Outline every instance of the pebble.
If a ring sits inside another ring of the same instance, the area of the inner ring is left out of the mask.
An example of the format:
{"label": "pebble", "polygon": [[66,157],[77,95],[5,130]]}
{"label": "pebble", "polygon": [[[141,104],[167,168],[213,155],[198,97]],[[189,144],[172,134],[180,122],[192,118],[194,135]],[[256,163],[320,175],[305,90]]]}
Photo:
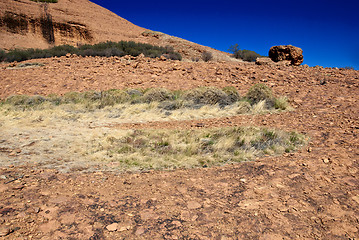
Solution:
{"label": "pebble", "polygon": [[116,231],[118,227],[118,223],[113,223],[109,225],[106,227],[107,230],[111,232]]}
{"label": "pebble", "polygon": [[196,209],[201,208],[202,205],[199,203],[195,201],[189,201],[187,205],[188,208],[191,209]]}
{"label": "pebble", "polygon": [[2,237],[6,236],[11,233],[11,229],[8,227],[2,226],[4,227],[0,227],[0,237]]}

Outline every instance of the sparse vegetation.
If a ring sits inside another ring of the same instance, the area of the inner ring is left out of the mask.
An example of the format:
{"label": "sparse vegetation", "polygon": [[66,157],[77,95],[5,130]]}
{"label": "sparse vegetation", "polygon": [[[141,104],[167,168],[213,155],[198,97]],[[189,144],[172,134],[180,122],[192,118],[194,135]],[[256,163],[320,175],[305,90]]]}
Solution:
{"label": "sparse vegetation", "polygon": [[204,116],[217,116],[226,113],[225,115],[248,114],[255,114],[279,110],[281,111],[290,109],[287,98],[283,97],[275,98],[270,88],[263,84],[258,84],[251,87],[245,97],[241,98],[237,90],[233,87],[226,87],[222,89],[211,87],[203,87],[181,91],[172,91],[161,88],[156,88],[141,90],[132,89],[122,90],[118,90],[114,89],[105,91],[69,92],[62,96],[50,95],[46,97],[40,96],[28,96],[22,95],[10,96],[1,103],[10,106],[24,110],[42,108],[46,105],[47,107],[68,104],[79,104],[84,106],[84,110],[90,111],[120,104],[131,105],[151,104],[152,108],[157,108],[160,110],[166,110],[167,115],[175,115],[186,109],[190,112],[192,111],[201,110]]}
{"label": "sparse vegetation", "polygon": [[204,51],[201,56],[203,61],[206,62],[211,61],[213,58],[213,56],[211,52],[205,51]]}
{"label": "sparse vegetation", "polygon": [[123,41],[119,42],[107,42],[90,45],[86,44],[79,47],[78,48],[68,45],[55,46],[55,47],[48,49],[28,49],[24,50],[16,49],[5,52],[2,50],[0,50],[0,60],[8,62],[18,61],[18,62],[27,60],[32,59],[42,58],[57,57],[64,56],[69,53],[72,54],[76,54],[82,56],[103,56],[101,57],[122,56],[126,55],[137,56],[141,54],[141,53],[148,57],[154,58],[162,56],[162,55],[169,59],[178,60],[182,59],[181,55],[173,50],[173,48],[169,47],[164,47],[154,46],[149,44],[137,43],[130,41]]}
{"label": "sparse vegetation", "polygon": [[253,51],[249,50],[241,50],[238,44],[235,44],[229,48],[229,51],[233,53],[233,57],[244,60],[244,61],[253,62],[259,57],[263,57],[261,55]]}
{"label": "sparse vegetation", "polygon": [[274,129],[259,128],[253,127],[230,127],[226,128],[221,128],[194,130],[131,130],[117,134],[111,134],[105,137],[101,137],[90,140],[93,144],[87,153],[89,156],[94,155],[96,160],[109,161],[115,161],[120,163],[119,167],[123,170],[164,169],[186,168],[199,167],[208,167],[212,166],[251,160],[264,155],[274,155],[292,151],[305,144],[306,141],[304,136],[294,132],[289,133]]}
{"label": "sparse vegetation", "polygon": [[258,102],[264,101],[268,104],[269,104],[273,103],[274,99],[272,91],[269,87],[264,84],[254,84],[249,90],[246,95],[246,97],[252,105],[255,104],[260,103]]}
{"label": "sparse vegetation", "polygon": [[[189,130],[121,130],[110,127],[123,123],[142,123],[152,121],[185,120],[222,117],[240,114],[256,114],[260,113],[278,111],[274,108],[269,109],[261,94],[254,95],[255,103],[250,104],[247,98],[241,98],[235,88],[231,87],[220,89],[212,87],[204,87],[195,89],[180,91],[173,91],[159,88],[140,90],[133,89],[119,90],[76,92],[69,92],[61,96],[53,95],[45,96],[31,96],[19,95],[9,97],[0,103],[0,121],[6,132],[13,128],[31,129],[35,133],[38,127],[44,128],[57,138],[56,140],[40,141],[36,147],[43,149],[48,149],[51,142],[51,149],[57,154],[63,154],[63,148],[70,148],[65,152],[75,159],[89,159],[95,162],[117,162],[119,170],[166,169],[201,167],[206,167],[256,159],[258,156],[279,154],[292,151],[305,143],[305,136],[295,133],[287,133],[278,130],[251,127]],[[275,106],[280,110],[286,110],[286,98],[281,98]],[[249,92],[254,92],[259,86],[254,86]]]}
{"label": "sparse vegetation", "polygon": [[0,62],[3,62],[4,61],[6,56],[6,52],[4,50],[0,49]]}

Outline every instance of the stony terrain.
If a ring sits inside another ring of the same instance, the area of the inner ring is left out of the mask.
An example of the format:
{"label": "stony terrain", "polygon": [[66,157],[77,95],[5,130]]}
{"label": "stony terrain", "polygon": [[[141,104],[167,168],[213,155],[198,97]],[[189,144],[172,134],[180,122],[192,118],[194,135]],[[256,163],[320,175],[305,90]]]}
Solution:
{"label": "stony terrain", "polygon": [[[165,87],[171,89],[185,89],[201,86],[235,86],[242,95],[254,83],[263,82],[272,88],[275,94],[288,96],[294,111],[277,114],[229,117],[188,121],[127,123],[107,127],[129,129],[154,128],[176,128],[180,129],[251,125],[275,127],[286,130],[296,130],[311,137],[309,145],[297,152],[273,157],[260,158],[255,161],[212,168],[186,169],[171,171],[151,171],[130,173],[99,171],[92,173],[83,173],[80,168],[64,174],[53,169],[44,169],[36,164],[4,165],[0,167],[0,236],[7,239],[224,239],[359,239],[359,137],[359,96],[359,71],[300,66],[258,66],[251,63],[221,62],[195,63],[131,57],[115,58],[83,58],[71,56],[59,58],[35,60],[29,62],[42,62],[44,66],[32,68],[14,68],[14,64],[1,64],[0,77],[0,95],[3,99],[13,94],[63,94],[70,91],[101,90],[116,88],[132,88]],[[0,133],[0,158],[16,162],[24,156],[21,148],[1,148],[11,139],[4,139]],[[20,132],[12,138],[22,140],[27,137]]]}

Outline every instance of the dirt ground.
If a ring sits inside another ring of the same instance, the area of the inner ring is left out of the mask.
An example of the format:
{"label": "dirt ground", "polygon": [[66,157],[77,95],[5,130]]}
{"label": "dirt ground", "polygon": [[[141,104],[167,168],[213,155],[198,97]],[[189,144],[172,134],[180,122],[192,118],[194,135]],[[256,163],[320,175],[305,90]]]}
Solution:
{"label": "dirt ground", "polygon": [[[2,64],[0,72],[0,97],[4,98],[13,94],[62,94],[69,91],[102,90],[114,88],[132,88],[165,87],[171,89],[185,89],[201,86],[235,86],[242,95],[253,83],[263,82],[272,88],[275,94],[288,96],[295,110],[278,114],[243,116],[187,121],[131,123],[113,125],[107,127],[128,129],[151,128],[195,128],[249,125],[274,127],[286,130],[296,130],[311,137],[310,143],[300,151],[281,156],[260,158],[255,161],[210,168],[139,172],[131,173],[100,171],[92,173],[77,171],[65,173],[31,164],[1,165],[0,170],[0,239],[105,239],[334,239],[359,239],[359,72],[354,70],[278,66],[258,66],[247,63],[200,63],[155,60],[144,58],[93,58],[64,57],[29,61],[45,63],[44,67],[19,69],[6,69],[11,64]],[[21,154],[21,149],[1,148],[5,140],[0,137],[0,157],[17,161]]]}

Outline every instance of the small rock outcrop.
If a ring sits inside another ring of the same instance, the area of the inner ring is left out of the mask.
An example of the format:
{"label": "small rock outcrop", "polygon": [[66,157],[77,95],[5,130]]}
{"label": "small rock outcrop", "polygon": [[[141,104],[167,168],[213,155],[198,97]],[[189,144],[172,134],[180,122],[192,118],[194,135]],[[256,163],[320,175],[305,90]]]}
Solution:
{"label": "small rock outcrop", "polygon": [[301,48],[290,45],[281,45],[279,46],[274,46],[270,48],[269,53],[269,58],[276,62],[287,60],[291,61],[291,64],[296,66],[300,65],[303,61],[303,52]]}

